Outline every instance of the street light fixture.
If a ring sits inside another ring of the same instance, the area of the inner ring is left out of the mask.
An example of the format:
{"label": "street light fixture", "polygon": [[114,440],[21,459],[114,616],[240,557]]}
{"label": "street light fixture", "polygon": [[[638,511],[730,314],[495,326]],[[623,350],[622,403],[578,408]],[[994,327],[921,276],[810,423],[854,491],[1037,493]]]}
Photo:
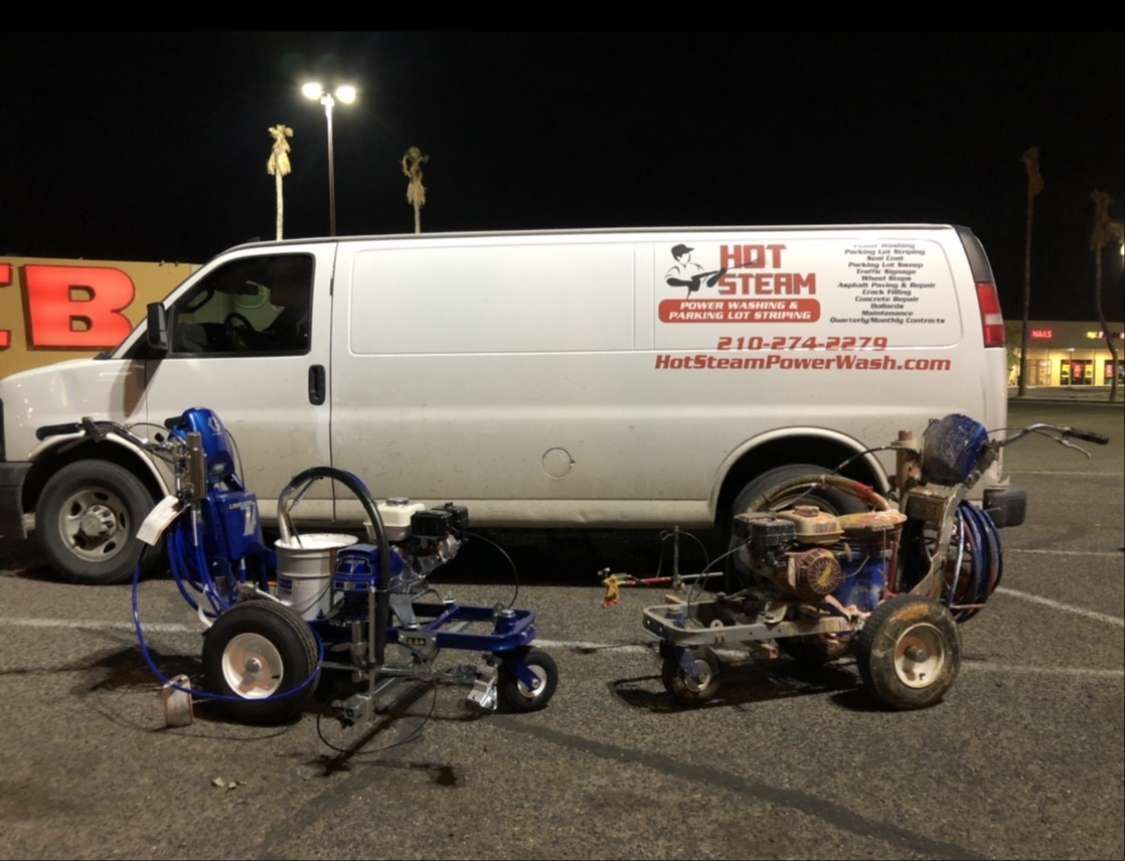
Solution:
{"label": "street light fixture", "polygon": [[346,105],[354,104],[357,96],[357,90],[355,86],[347,84],[338,85],[333,93],[327,93],[319,82],[311,81],[303,84],[301,88],[302,95],[309,100],[318,101],[324,106],[327,124],[330,213],[330,236],[336,236],[333,128],[333,109],[337,101]]}

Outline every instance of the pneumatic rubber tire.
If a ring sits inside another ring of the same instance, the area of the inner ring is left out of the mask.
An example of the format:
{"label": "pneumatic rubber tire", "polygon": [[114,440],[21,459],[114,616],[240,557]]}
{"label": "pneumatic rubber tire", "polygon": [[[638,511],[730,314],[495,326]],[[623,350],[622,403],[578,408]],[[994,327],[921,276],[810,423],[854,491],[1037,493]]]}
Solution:
{"label": "pneumatic rubber tire", "polygon": [[[928,707],[940,701],[957,676],[961,661],[961,640],[958,626],[945,606],[928,598],[901,594],[881,604],[869,615],[856,639],[857,665],[866,689],[879,703],[896,710],[910,710]],[[911,656],[910,649],[921,646],[928,660],[917,662]]]}
{"label": "pneumatic rubber tire", "polygon": [[[499,668],[498,689],[499,700],[507,712],[522,713],[533,712],[546,707],[555,692],[558,681],[558,671],[556,661],[547,653],[534,647],[521,650],[504,660]],[[541,685],[532,691],[521,683],[515,673],[516,667],[521,664],[528,666],[541,679]]]}
{"label": "pneumatic rubber tire", "polygon": [[[281,678],[270,696],[281,695],[303,684],[317,668],[318,650],[315,639],[306,622],[289,607],[268,599],[241,601],[221,615],[205,633],[202,657],[206,691],[225,696],[243,696],[231,684],[231,673],[245,672],[245,666],[232,666],[224,659],[234,653],[241,637],[256,645],[259,655],[272,655],[280,662]],[[215,708],[236,721],[254,724],[274,724],[287,722],[299,714],[312,695],[316,684],[310,683],[297,693],[277,699],[243,698],[237,701],[214,700]],[[261,661],[268,670],[270,661]],[[267,642],[273,653],[263,646]]]}
{"label": "pneumatic rubber tire", "polygon": [[701,705],[714,697],[719,690],[719,681],[720,665],[717,657],[709,647],[688,649],[693,660],[705,664],[705,668],[700,668],[704,675],[700,682],[691,679],[681,666],[674,650],[665,650],[662,662],[662,681],[666,690],[675,700],[685,705]]}
{"label": "pneumatic rubber tire", "polygon": [[[89,459],[77,461],[63,467],[50,478],[42,489],[36,508],[35,536],[52,568],[69,581],[82,584],[105,585],[127,582],[132,576],[144,547],[135,537],[138,528],[154,505],[150,492],[136,475],[120,465],[106,461]],[[101,513],[112,534],[100,544],[81,530],[77,536],[68,535],[77,517],[96,509]],[[149,553],[148,558],[159,559],[158,553]]]}

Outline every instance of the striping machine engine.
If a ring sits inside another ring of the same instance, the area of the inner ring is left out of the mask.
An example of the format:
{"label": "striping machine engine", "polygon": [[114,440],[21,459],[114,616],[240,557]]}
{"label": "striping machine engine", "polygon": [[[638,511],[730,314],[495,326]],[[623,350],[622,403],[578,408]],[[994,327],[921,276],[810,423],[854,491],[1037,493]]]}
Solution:
{"label": "striping machine engine", "polygon": [[[938,702],[953,682],[960,666],[960,625],[979,613],[1002,579],[1003,559],[998,527],[1020,525],[1026,513],[1026,496],[1013,488],[988,489],[980,508],[965,497],[1004,447],[1029,434],[1040,434],[1090,455],[1069,441],[1070,437],[1105,445],[1104,435],[1038,423],[999,439],[966,415],[952,414],[930,423],[921,441],[907,431],[886,448],[897,452],[891,500],[866,485],[834,473],[798,477],[769,489],[734,518],[730,568],[737,587],[731,592],[703,593],[697,588],[710,574],[684,576],[698,585],[686,597],[668,596],[676,602],[644,609],[644,629],[659,640],[665,688],[679,701],[693,705],[710,699],[719,692],[720,652],[734,650],[770,658],[784,652],[802,663],[816,665],[853,651],[864,684],[880,703],[894,709],[916,709]],[[831,510],[833,500],[847,500],[850,512]]]}

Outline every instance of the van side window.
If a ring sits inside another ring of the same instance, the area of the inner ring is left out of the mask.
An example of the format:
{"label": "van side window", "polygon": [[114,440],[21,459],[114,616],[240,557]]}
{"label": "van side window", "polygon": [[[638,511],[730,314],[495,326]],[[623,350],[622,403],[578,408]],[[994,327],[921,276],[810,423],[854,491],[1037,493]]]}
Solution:
{"label": "van side window", "polygon": [[241,258],[224,264],[206,276],[177,301],[169,313],[170,355],[257,355],[302,354],[309,350],[314,258],[307,254],[280,254]]}

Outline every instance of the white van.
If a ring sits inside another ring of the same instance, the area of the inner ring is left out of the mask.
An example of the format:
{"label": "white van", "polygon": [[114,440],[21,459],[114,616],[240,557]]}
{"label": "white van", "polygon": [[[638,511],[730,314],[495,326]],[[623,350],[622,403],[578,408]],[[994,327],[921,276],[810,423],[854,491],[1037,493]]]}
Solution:
{"label": "white van", "polygon": [[[77,581],[112,582],[127,577],[137,561],[136,526],[167,485],[159,472],[121,438],[77,445],[68,437],[37,438],[36,429],[85,416],[158,424],[190,405],[215,409],[236,435],[247,485],[261,497],[264,517],[275,516],[275,496],[291,475],[308,466],[328,464],[358,473],[377,495],[408,496],[429,504],[457,499],[482,526],[722,526],[755,492],[812,466],[828,468],[951,411],[965,412],[992,428],[1005,426],[1006,410],[1004,331],[991,268],[978,240],[968,228],[944,225],[861,225],[857,226],[600,230],[339,238],[248,244],[228,250],[191,276],[149,315],[154,328],[166,317],[166,335],[140,325],[112,354],[16,374],[0,381],[0,535],[24,539],[31,520],[52,565]],[[301,507],[305,518],[358,523],[361,511],[327,487]],[[861,455],[845,473],[885,490],[890,454]],[[998,464],[986,483],[1000,483]]]}

